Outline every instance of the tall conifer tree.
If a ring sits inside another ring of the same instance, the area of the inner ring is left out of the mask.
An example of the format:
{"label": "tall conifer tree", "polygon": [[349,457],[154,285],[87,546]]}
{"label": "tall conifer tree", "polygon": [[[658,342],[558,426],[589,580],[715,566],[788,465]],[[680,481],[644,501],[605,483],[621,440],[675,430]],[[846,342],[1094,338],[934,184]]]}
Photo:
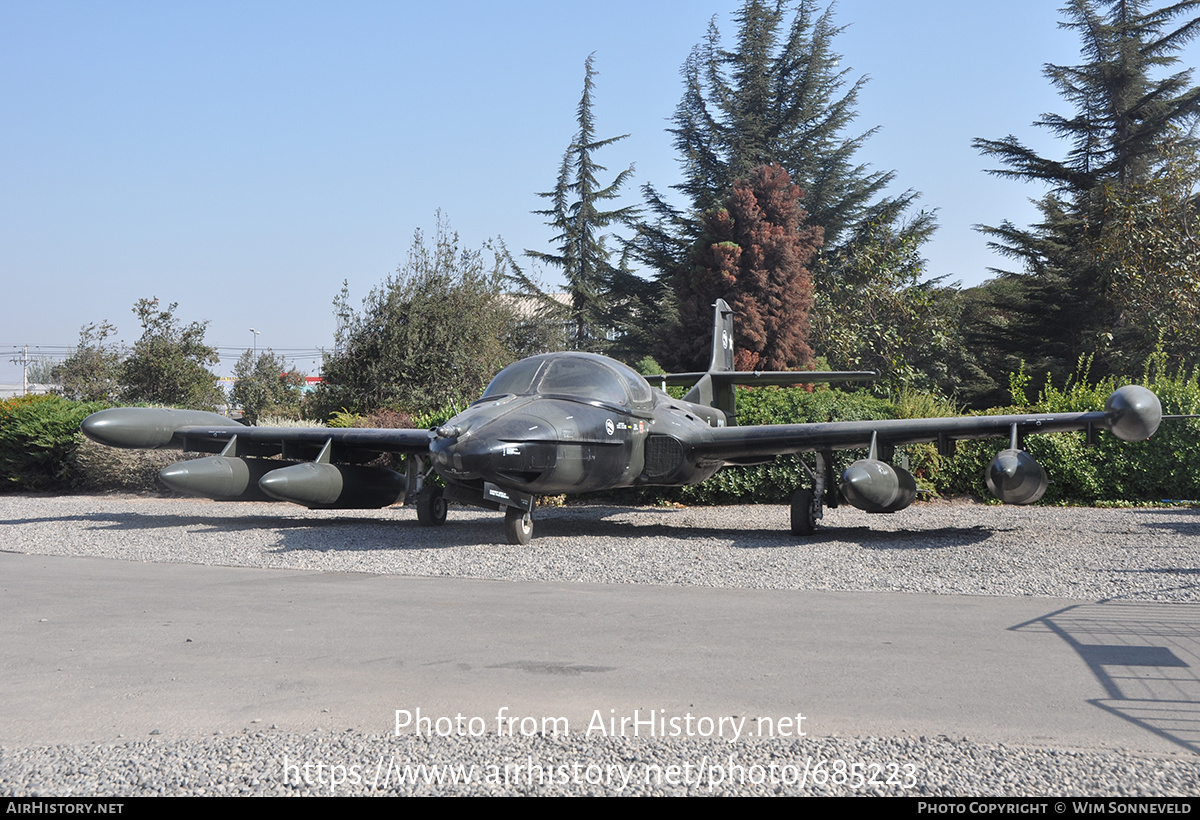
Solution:
{"label": "tall conifer tree", "polygon": [[[853,134],[857,97],[867,78],[851,79],[850,69],[842,68],[833,42],[843,28],[834,23],[832,5],[822,11],[815,0],[800,0],[791,13],[784,1],[747,0],[735,16],[738,28],[732,50],[722,49],[720,32],[713,22],[704,41],[695,47],[683,69],[685,89],[670,130],[681,158],[685,180],[675,187],[689,200],[686,208],[678,208],[650,185],[643,188],[654,222],[643,225],[638,242],[639,253],[665,283],[684,281],[675,272],[689,266],[694,244],[704,236],[706,212],[722,205],[739,181],[746,181],[755,168],[773,163],[783,168],[802,193],[808,224],[822,228],[827,253],[862,235],[901,234],[920,245],[933,229],[932,215],[922,214],[906,221],[902,218],[916,194],[887,197],[883,192],[893,180],[893,172],[871,170],[854,157],[875,129]],[[826,253],[813,264],[813,280],[819,293],[828,278],[842,276],[844,272],[826,262],[831,256]],[[695,367],[702,362],[673,360],[672,367]],[[674,288],[675,300],[688,301],[692,295]]]}
{"label": "tall conifer tree", "polygon": [[623,139],[629,135],[600,139],[596,137],[593,111],[594,55],[590,55],[585,62],[584,88],[577,110],[578,131],[563,157],[557,182],[553,190],[539,194],[553,203],[550,208],[534,212],[549,218],[548,224],[560,232],[553,238],[558,247],[555,253],[526,250],[526,255],[561,270],[566,278],[570,302],[566,310],[571,329],[569,343],[576,350],[599,350],[605,347],[605,333],[616,321],[613,317],[620,281],[629,276],[613,265],[605,231],[616,225],[629,224],[637,217],[637,208],[630,206],[609,210],[602,210],[605,203],[618,197],[621,188],[633,174],[633,165],[622,171],[605,187],[598,181],[599,174],[606,170],[593,156],[599,149]]}
{"label": "tall conifer tree", "polygon": [[977,148],[1003,165],[990,172],[1007,178],[1045,183],[1051,190],[1038,203],[1043,220],[1027,229],[1005,222],[996,227],[981,226],[996,250],[1022,263],[1023,272],[1005,272],[987,288],[990,320],[971,331],[975,343],[995,351],[992,370],[1014,369],[1023,360],[1033,372],[1061,376],[1071,371],[1082,354],[1095,357],[1094,376],[1107,374],[1122,358],[1116,346],[1141,317],[1121,316],[1108,273],[1111,250],[1100,252],[1111,238],[1112,198],[1123,198],[1160,173],[1175,173],[1165,166],[1184,153],[1194,157],[1197,145],[1188,133],[1200,114],[1200,88],[1192,87],[1190,70],[1155,78],[1155,72],[1176,64],[1178,50],[1200,31],[1200,0],[1186,0],[1153,10],[1145,0],[1070,0],[1061,26],[1079,33],[1083,63],[1073,66],[1046,65],[1044,74],[1073,109],[1069,115],[1047,114],[1037,123],[1068,143],[1064,159],[1043,157],[1011,135],[999,140],[976,139]]}

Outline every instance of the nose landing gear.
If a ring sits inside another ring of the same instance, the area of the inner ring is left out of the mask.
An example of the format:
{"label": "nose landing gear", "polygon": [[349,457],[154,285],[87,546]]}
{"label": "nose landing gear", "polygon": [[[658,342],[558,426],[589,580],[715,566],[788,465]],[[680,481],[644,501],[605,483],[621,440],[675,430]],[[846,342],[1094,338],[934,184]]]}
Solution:
{"label": "nose landing gear", "polygon": [[507,542],[513,545],[527,545],[531,541],[533,529],[533,522],[531,512],[518,507],[509,506],[505,510],[505,531]]}

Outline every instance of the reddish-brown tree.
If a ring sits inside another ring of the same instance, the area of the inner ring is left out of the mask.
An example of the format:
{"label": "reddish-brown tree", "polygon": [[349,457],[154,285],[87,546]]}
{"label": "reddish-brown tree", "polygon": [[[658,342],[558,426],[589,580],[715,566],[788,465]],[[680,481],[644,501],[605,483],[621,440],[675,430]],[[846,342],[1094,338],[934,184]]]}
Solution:
{"label": "reddish-brown tree", "polygon": [[811,366],[812,351],[808,344],[809,315],[814,300],[808,266],[823,242],[822,228],[804,225],[806,213],[799,203],[802,194],[783,168],[774,164],[756,167],[749,179],[736,182],[724,206],[707,212],[703,218],[704,234],[693,248],[689,268],[677,271],[672,280],[679,306],[678,324],[665,335],[657,352],[659,360],[672,369],[686,370],[706,368],[711,344],[712,304],[720,297],[736,311],[737,367],[741,370],[788,370]]}

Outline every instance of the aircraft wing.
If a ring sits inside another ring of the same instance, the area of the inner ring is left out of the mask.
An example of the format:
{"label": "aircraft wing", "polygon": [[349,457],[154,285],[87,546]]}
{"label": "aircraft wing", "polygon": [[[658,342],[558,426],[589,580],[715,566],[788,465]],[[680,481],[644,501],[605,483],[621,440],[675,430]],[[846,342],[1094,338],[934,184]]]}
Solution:
{"label": "aircraft wing", "polygon": [[734,463],[778,455],[869,447],[874,443],[881,447],[917,443],[1013,436],[1017,442],[1027,434],[1079,430],[1108,430],[1125,441],[1147,440],[1155,431],[1162,417],[1160,404],[1156,396],[1146,388],[1131,385],[1119,389],[1109,397],[1105,410],[1091,412],[959,417],[720,427],[711,429],[709,441],[695,445],[700,458]]}
{"label": "aircraft wing", "polygon": [[332,445],[332,460],[362,463],[384,453],[421,454],[428,453],[431,431],[411,429],[266,427],[248,427],[218,414],[201,411],[121,407],[100,411],[84,420],[81,429],[88,437],[105,445],[125,448],[174,449],[221,454],[236,437],[235,449],[239,455],[262,456],[281,455],[286,459],[313,460],[328,443]]}

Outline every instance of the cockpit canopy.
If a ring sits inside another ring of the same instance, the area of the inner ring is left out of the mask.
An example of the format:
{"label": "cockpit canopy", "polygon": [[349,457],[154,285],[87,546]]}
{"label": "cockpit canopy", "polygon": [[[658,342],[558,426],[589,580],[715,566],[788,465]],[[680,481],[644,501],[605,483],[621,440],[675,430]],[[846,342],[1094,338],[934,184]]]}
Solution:
{"label": "cockpit canopy", "polygon": [[525,395],[560,396],[584,402],[594,402],[621,407],[648,408],[652,402],[652,391],[645,379],[629,367],[606,357],[585,353],[554,353],[536,356],[519,361],[501,370],[488,385],[481,398],[486,399],[508,394]]}

